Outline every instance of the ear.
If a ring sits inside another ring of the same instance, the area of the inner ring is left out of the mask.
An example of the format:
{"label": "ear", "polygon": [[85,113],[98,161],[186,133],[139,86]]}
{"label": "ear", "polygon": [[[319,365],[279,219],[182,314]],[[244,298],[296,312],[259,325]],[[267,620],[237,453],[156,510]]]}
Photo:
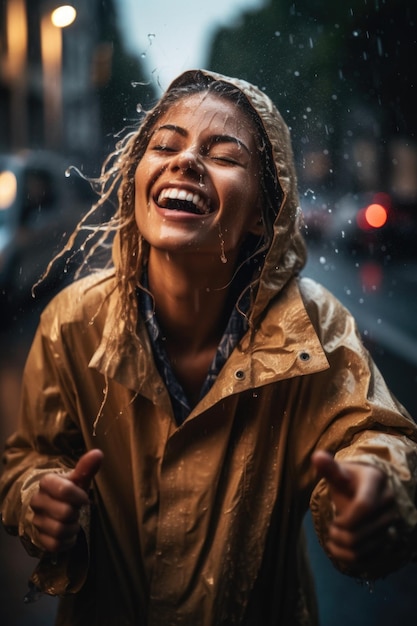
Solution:
{"label": "ear", "polygon": [[264,223],[263,220],[262,216],[260,216],[253,220],[253,224],[250,226],[249,231],[250,233],[259,237],[263,235],[265,231]]}
{"label": "ear", "polygon": [[249,231],[252,234],[256,236],[262,236],[265,232],[265,228],[263,218],[262,209],[263,201],[262,196],[259,196],[255,207],[253,213],[252,223],[250,224]]}

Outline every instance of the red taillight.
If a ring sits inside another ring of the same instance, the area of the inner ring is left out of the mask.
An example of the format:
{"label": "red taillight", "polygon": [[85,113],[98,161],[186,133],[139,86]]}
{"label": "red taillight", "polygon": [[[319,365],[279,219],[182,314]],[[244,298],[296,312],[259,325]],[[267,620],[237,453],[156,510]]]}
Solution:
{"label": "red taillight", "polygon": [[368,205],[362,208],[357,214],[357,222],[359,227],[363,230],[377,229],[383,227],[386,223],[388,219],[388,213],[390,202],[389,195],[381,193],[375,195],[372,202]]}
{"label": "red taillight", "polygon": [[381,228],[386,223],[388,215],[387,209],[381,204],[374,203],[365,208],[365,219],[367,223],[370,227],[377,228]]}

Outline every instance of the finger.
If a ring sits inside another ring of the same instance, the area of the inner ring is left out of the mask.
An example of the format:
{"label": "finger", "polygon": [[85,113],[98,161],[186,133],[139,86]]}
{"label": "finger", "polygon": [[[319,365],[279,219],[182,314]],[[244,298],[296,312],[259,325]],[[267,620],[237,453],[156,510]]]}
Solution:
{"label": "finger", "polygon": [[44,497],[32,498],[31,507],[35,514],[35,518],[47,517],[64,524],[72,523],[78,521],[80,506],[86,503],[87,498],[86,493],[82,491],[83,499],[78,503],[74,504],[48,497]]}
{"label": "finger", "polygon": [[33,496],[31,503],[32,509],[34,504],[39,507],[50,508],[55,501],[64,502],[79,508],[88,502],[88,498],[85,491],[65,476],[51,473],[46,475],[40,480],[39,487],[39,492]]}
{"label": "finger", "polygon": [[378,514],[367,521],[362,523],[355,528],[350,528],[344,525],[340,525],[339,521],[336,517],[329,528],[329,537],[333,541],[341,546],[354,547],[358,547],[364,544],[372,542],[381,538],[386,541],[388,528],[394,526],[398,523],[398,518],[394,510],[390,509]]}
{"label": "finger", "polygon": [[342,493],[347,496],[354,496],[354,484],[353,475],[349,472],[347,468],[343,466],[334,459],[331,454],[322,450],[315,452],[312,456],[312,462],[316,469],[318,474],[321,478],[325,478],[330,485],[332,489]]}
{"label": "finger", "polygon": [[81,457],[73,470],[67,477],[71,481],[76,485],[80,487],[85,491],[88,491],[92,480],[100,468],[103,458],[103,454],[101,450],[97,449],[92,449]]}
{"label": "finger", "polygon": [[33,519],[33,524],[38,531],[40,533],[46,536],[50,536],[58,541],[65,542],[78,534],[80,527],[78,521],[74,521],[71,523],[63,523],[49,517],[35,515]]}
{"label": "finger", "polygon": [[357,536],[348,534],[344,537],[336,531],[335,533],[330,532],[329,537],[326,543],[326,548],[333,557],[348,564],[361,567],[365,564],[375,563],[379,560],[383,560],[386,556],[388,551],[395,549],[395,545],[393,541],[387,541],[387,527],[378,529],[371,534],[359,541]]}
{"label": "finger", "polygon": [[79,527],[76,531],[72,533],[67,536],[61,538],[51,535],[48,533],[41,530],[38,531],[38,541],[43,550],[47,552],[56,553],[69,550],[74,546],[77,540]]}

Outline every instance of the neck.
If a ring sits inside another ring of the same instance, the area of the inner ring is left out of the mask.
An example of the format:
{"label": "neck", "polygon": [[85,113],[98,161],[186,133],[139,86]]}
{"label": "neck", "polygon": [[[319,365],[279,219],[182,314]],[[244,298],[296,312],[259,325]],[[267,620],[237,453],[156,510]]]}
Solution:
{"label": "neck", "polygon": [[234,303],[231,302],[229,285],[232,280],[235,263],[231,261],[223,264],[220,259],[196,259],[186,255],[180,257],[151,249],[148,264],[149,288],[155,300],[155,308],[159,323],[169,346],[177,346],[180,350],[187,346],[187,350],[198,351],[214,344],[218,344]]}

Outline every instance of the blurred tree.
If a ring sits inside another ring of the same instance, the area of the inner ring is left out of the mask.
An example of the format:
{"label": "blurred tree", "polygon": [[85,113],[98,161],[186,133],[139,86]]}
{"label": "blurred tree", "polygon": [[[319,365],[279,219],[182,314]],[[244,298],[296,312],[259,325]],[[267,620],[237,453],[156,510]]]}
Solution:
{"label": "blurred tree", "polygon": [[316,0],[313,4],[307,0],[272,0],[259,11],[245,13],[238,22],[230,27],[219,29],[213,39],[207,65],[211,69],[229,75],[238,75],[256,84],[271,96],[291,128],[296,155],[300,158],[303,153],[317,148],[332,151],[334,162],[343,159],[346,146],[357,133],[372,137],[375,141],[385,142],[388,135],[400,132],[412,135],[416,132],[415,110],[416,106],[415,66],[411,59],[416,58],[416,25],[417,5],[409,0],[352,0],[348,3],[330,3],[326,0]]}

